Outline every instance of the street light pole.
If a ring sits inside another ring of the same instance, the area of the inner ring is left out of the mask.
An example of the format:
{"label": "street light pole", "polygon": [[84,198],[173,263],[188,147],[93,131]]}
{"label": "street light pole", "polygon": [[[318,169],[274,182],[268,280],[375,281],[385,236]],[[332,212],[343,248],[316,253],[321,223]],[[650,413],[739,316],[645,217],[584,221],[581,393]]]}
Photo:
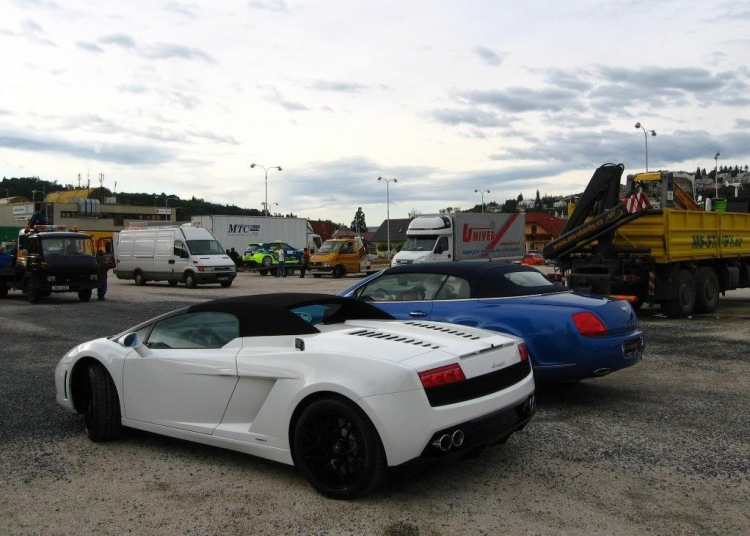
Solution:
{"label": "street light pole", "polygon": [[398,183],[397,179],[386,179],[382,177],[378,177],[378,181],[382,180],[386,182],[387,200],[387,246],[388,250],[387,255],[388,260],[390,260],[391,251],[390,244],[390,228],[389,205],[389,186],[390,182]]}
{"label": "street light pole", "polygon": [[642,126],[640,122],[635,123],[635,128],[638,129],[638,128],[642,129],[644,133],[646,152],[646,172],[648,172],[648,134],[650,133],[655,138],[656,134],[655,130],[647,130]]}
{"label": "street light pole", "polygon": [[490,191],[488,190],[475,189],[474,192],[476,193],[480,193],[481,197],[481,204],[482,202],[481,209],[481,213],[484,213],[484,202],[483,195],[486,191],[486,193],[490,193]]}
{"label": "street light pole", "polygon": [[257,167],[263,169],[265,174],[265,202],[266,216],[269,217],[268,208],[268,188],[267,190],[268,182],[268,169],[277,169],[278,171],[282,171],[282,168],[279,166],[272,166],[269,168],[264,167],[264,166],[253,163],[250,166],[251,169]]}
{"label": "street light pole", "polygon": [[718,152],[717,150],[715,157],[715,198],[718,198],[718,161],[720,154],[719,150]]}
{"label": "street light pole", "polygon": [[[266,202],[262,202],[263,207],[264,206],[268,216],[270,216],[269,204]],[[278,206],[278,203],[270,203],[271,206],[275,205]]]}

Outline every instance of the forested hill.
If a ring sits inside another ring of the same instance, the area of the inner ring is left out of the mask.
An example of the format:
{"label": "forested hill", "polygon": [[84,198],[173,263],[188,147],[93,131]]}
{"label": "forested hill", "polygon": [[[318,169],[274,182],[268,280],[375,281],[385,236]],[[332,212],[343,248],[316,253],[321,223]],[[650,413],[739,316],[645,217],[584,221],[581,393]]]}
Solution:
{"label": "forested hill", "polygon": [[[118,204],[145,206],[165,206],[166,199],[171,197],[169,207],[179,207],[185,210],[185,219],[195,215],[244,215],[257,216],[261,215],[261,210],[244,208],[233,205],[226,205],[214,203],[195,198],[185,199],[178,199],[176,195],[164,192],[157,194],[119,192],[115,194]],[[7,197],[22,196],[33,200],[33,191],[48,193],[70,189],[70,187],[62,185],[55,181],[51,182],[34,177],[10,178],[3,178],[0,182],[0,197]],[[42,195],[37,192],[36,197],[37,201],[41,200]]]}

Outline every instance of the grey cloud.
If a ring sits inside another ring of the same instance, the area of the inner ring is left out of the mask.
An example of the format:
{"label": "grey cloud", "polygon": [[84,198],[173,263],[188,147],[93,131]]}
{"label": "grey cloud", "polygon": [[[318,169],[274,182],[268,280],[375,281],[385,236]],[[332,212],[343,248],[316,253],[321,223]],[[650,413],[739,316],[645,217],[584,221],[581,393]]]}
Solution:
{"label": "grey cloud", "polygon": [[[21,22],[22,36],[38,44],[46,46],[57,46],[53,41],[46,37],[45,33],[40,25],[32,19],[27,19]],[[13,36],[19,34],[6,30],[2,33]]]}
{"label": "grey cloud", "polygon": [[101,144],[97,142],[85,143],[50,138],[32,137],[10,132],[0,132],[0,145],[8,148],[33,152],[43,152],[63,154],[78,158],[109,162],[126,165],[149,165],[160,164],[171,160],[173,156],[172,152],[157,148],[152,145]]}
{"label": "grey cloud", "polygon": [[169,0],[166,4],[165,7],[166,10],[174,12],[189,18],[196,18],[197,16],[196,12],[198,9],[198,5],[193,3],[188,4]]}
{"label": "grey cloud", "polygon": [[289,11],[287,4],[284,0],[249,0],[248,4],[249,8],[274,12],[285,13]]}
{"label": "grey cloud", "polygon": [[51,10],[60,10],[61,8],[59,4],[51,0],[15,0],[17,4],[23,7],[32,8],[46,9]]}
{"label": "grey cloud", "polygon": [[547,82],[554,86],[579,91],[589,91],[594,86],[590,80],[585,79],[583,75],[590,76],[590,73],[583,71],[576,73],[555,68],[545,70]]}
{"label": "grey cloud", "polygon": [[352,93],[358,93],[362,90],[368,88],[365,85],[354,82],[332,81],[317,80],[312,86],[313,88],[318,90],[339,92]]}
{"label": "grey cloud", "polygon": [[284,98],[282,94],[274,87],[269,87],[271,94],[267,99],[278,104],[288,111],[308,111],[311,109],[309,107],[299,102],[294,101],[290,101]]}
{"label": "grey cloud", "polygon": [[503,60],[503,56],[492,50],[486,47],[481,46],[477,46],[472,49],[473,53],[480,57],[486,64],[493,66],[497,66],[501,64]]}
{"label": "grey cloud", "polygon": [[98,40],[99,43],[106,44],[113,44],[120,47],[125,48],[131,48],[133,49],[137,48],[136,42],[130,35],[124,34],[118,33],[120,34],[112,34],[100,37]]}
{"label": "grey cloud", "polygon": [[544,115],[544,124],[549,125],[553,125],[562,128],[573,128],[602,127],[609,124],[609,120],[607,116],[603,115],[598,115],[590,116],[578,113],[566,113],[550,113]]}
{"label": "grey cloud", "polygon": [[738,129],[750,129],[750,120],[740,118],[735,120],[735,128]]}
{"label": "grey cloud", "polygon": [[136,94],[140,94],[144,93],[148,90],[144,85],[135,83],[133,84],[124,84],[117,87],[119,91],[131,93]]}
{"label": "grey cloud", "polygon": [[502,90],[474,90],[458,92],[456,96],[461,101],[476,105],[486,105],[510,112],[547,111],[561,111],[567,109],[573,109],[580,110],[584,108],[581,102],[579,93],[571,90],[554,88],[540,90],[521,87],[512,87]]}
{"label": "grey cloud", "polygon": [[646,88],[656,92],[663,89],[685,91],[693,93],[702,93],[720,89],[735,78],[734,73],[728,72],[713,74],[708,70],[700,68],[674,68],[646,67],[638,69],[631,69],[600,66],[599,71],[605,80],[614,83],[620,83],[632,86]]}
{"label": "grey cloud", "polygon": [[78,41],[75,45],[79,48],[87,51],[97,53],[101,53],[105,51],[102,48],[96,44],[91,42],[82,41]]}
{"label": "grey cloud", "polygon": [[41,26],[33,20],[28,19],[23,21],[21,25],[24,30],[31,33],[44,33]]}
{"label": "grey cloud", "polygon": [[187,131],[186,134],[193,137],[205,139],[225,144],[237,145],[240,143],[232,136],[224,136],[218,135],[210,131],[202,130],[204,131]]}
{"label": "grey cloud", "polygon": [[191,60],[196,59],[208,62],[215,65],[216,61],[207,53],[200,49],[173,43],[157,43],[141,51],[143,56],[154,59],[166,59],[179,58]]}
{"label": "grey cloud", "polygon": [[178,103],[186,109],[191,109],[195,107],[201,103],[200,99],[196,96],[178,91],[173,91],[167,95],[174,101]]}
{"label": "grey cloud", "polygon": [[434,120],[445,124],[454,125],[465,124],[472,125],[476,127],[492,127],[509,126],[510,121],[506,119],[502,119],[494,113],[475,108],[469,109],[448,109],[444,108],[432,110],[429,114]]}

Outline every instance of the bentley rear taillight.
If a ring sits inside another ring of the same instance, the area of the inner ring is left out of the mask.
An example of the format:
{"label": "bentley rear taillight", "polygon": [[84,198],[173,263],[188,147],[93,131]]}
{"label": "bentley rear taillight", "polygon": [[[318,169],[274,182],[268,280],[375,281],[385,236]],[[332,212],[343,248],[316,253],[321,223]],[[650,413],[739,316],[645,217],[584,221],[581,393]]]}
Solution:
{"label": "bentley rear taillight", "polygon": [[599,336],[607,334],[607,330],[603,323],[594,314],[587,312],[580,312],[573,315],[572,318],[580,333],[585,336]]}
{"label": "bentley rear taillight", "polygon": [[422,384],[425,389],[436,387],[465,380],[466,379],[462,370],[459,364],[453,364],[421,372],[418,374]]}

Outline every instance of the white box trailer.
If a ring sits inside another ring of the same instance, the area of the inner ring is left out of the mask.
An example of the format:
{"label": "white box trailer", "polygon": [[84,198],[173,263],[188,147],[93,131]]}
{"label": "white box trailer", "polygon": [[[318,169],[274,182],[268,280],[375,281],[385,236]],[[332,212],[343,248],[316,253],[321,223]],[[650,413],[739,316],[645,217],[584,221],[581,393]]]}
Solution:
{"label": "white box trailer", "polygon": [[[280,240],[287,243],[297,249],[309,248],[311,243],[315,243],[313,232],[306,219],[298,218],[213,215],[206,216],[192,216],[192,226],[207,228],[227,249],[234,248],[241,256],[248,244]],[[312,248],[317,249],[317,244]]]}
{"label": "white box trailer", "polygon": [[522,259],[525,251],[525,218],[523,213],[459,213],[421,216],[412,220],[407,231],[407,240],[401,250],[393,259],[393,266],[417,262],[459,261],[488,259],[517,260]]}

